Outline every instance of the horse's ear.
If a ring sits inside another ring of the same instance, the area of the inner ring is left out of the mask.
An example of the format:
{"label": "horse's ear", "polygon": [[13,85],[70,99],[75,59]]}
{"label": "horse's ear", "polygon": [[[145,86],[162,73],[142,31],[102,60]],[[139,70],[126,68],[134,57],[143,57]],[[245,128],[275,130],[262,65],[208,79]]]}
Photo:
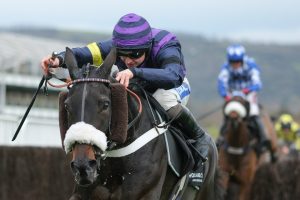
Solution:
{"label": "horse's ear", "polygon": [[109,77],[113,64],[116,62],[116,48],[114,47],[112,47],[111,50],[105,59],[101,67],[98,69],[99,73],[98,73],[101,77],[105,77],[105,78]]}
{"label": "horse's ear", "polygon": [[60,92],[59,95],[59,124],[61,137],[62,147],[64,148],[63,142],[64,144],[65,135],[67,131],[68,127],[68,119],[67,110],[65,109],[65,105],[64,103],[68,96],[68,92]]}
{"label": "horse's ear", "polygon": [[66,47],[65,58],[65,63],[69,71],[70,76],[72,80],[76,79],[78,75],[79,71],[78,65],[75,56],[72,51],[69,47]]}

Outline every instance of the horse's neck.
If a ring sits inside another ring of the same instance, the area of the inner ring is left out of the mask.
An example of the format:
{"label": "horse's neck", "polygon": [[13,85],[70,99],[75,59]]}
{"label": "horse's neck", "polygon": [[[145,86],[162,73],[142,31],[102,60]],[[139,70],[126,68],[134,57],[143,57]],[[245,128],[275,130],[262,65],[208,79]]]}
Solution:
{"label": "horse's neck", "polygon": [[[140,98],[142,105],[142,111],[139,117],[129,130],[128,135],[129,137],[130,135],[131,140],[134,140],[135,139],[145,132],[151,128],[151,123],[148,122],[153,120],[151,118],[151,113],[149,109],[148,103],[146,101],[142,96],[143,95],[138,94]],[[135,98],[134,98],[130,96],[128,98],[128,117],[129,123],[133,121],[136,117],[138,114],[139,105],[138,104]]]}
{"label": "horse's neck", "polygon": [[246,146],[249,142],[249,136],[248,131],[247,122],[241,120],[241,121],[232,120],[228,120],[226,130],[225,136],[228,144],[231,146],[238,147]]}

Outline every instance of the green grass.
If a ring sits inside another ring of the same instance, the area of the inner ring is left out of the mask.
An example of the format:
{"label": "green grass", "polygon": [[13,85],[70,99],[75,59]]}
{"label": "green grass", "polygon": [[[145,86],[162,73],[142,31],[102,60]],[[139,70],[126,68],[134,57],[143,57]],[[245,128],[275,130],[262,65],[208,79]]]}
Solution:
{"label": "green grass", "polygon": [[218,137],[219,133],[219,129],[221,128],[214,125],[209,125],[211,126],[207,126],[206,129],[210,135],[211,135],[214,140]]}

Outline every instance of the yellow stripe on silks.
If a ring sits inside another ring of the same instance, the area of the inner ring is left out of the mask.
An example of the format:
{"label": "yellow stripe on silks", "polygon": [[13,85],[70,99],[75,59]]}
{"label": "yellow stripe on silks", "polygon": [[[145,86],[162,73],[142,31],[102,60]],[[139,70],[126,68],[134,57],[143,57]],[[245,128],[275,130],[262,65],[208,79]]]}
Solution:
{"label": "yellow stripe on silks", "polygon": [[87,45],[87,47],[90,51],[92,55],[93,61],[93,65],[96,65],[98,68],[103,62],[103,60],[100,49],[97,44],[96,42],[92,43],[91,43]]}

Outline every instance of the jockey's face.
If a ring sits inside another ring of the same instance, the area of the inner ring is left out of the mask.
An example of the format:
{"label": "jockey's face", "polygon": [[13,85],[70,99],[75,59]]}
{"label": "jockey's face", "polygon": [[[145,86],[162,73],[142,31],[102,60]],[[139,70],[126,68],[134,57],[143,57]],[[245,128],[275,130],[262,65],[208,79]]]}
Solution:
{"label": "jockey's face", "polygon": [[241,61],[238,61],[234,62],[230,62],[231,67],[234,69],[236,69],[240,68],[243,64]]}
{"label": "jockey's face", "polygon": [[119,49],[117,55],[118,53],[118,55],[128,68],[132,67],[136,67],[140,65],[144,62],[146,55],[146,53],[148,49]]}
{"label": "jockey's face", "polygon": [[125,56],[120,56],[121,59],[125,64],[128,68],[135,67],[136,67],[140,65],[144,62],[145,58],[145,54],[144,52],[142,56],[138,58],[134,58]]}
{"label": "jockey's face", "polygon": [[289,134],[291,130],[289,128],[285,128],[284,127],[283,132],[287,134],[288,132]]}

